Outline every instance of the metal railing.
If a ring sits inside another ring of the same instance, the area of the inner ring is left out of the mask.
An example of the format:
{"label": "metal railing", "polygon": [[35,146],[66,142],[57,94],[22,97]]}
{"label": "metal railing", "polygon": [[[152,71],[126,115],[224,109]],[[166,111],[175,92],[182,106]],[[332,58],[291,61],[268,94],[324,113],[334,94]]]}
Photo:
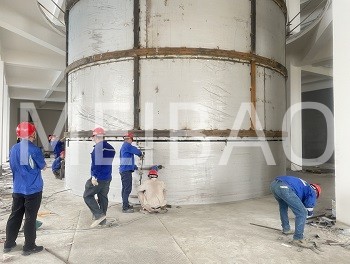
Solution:
{"label": "metal railing", "polygon": [[64,19],[65,11],[53,0],[47,0],[49,1],[57,8],[59,12],[55,15],[53,11],[54,10],[50,11],[50,8],[46,5],[45,7],[44,1],[38,0],[37,2],[40,9],[45,17],[51,25],[62,33],[65,34],[65,23]]}
{"label": "metal railing", "polygon": [[[306,28],[319,18],[323,13],[325,10],[329,5],[327,5],[328,2],[332,2],[329,0],[309,0],[303,8],[301,8],[299,13],[297,13],[291,20],[290,19],[286,25],[287,29],[287,37],[297,33],[297,32],[293,33],[296,29],[300,27],[300,31]],[[292,25],[292,23],[297,17],[302,15],[302,13],[305,13],[303,18],[300,23],[296,25],[291,29],[288,28]],[[306,11],[310,4],[315,4],[313,3],[317,3],[315,7],[313,7],[313,9],[307,13],[306,12],[308,11]],[[319,7],[323,4],[324,4],[323,8]]]}

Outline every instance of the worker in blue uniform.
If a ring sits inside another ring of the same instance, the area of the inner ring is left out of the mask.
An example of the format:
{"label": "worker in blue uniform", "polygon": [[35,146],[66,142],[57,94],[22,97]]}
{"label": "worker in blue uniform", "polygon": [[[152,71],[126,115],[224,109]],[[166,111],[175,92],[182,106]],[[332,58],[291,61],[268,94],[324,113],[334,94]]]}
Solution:
{"label": "worker in blue uniform", "polygon": [[52,171],[56,178],[56,179],[60,179],[62,180],[65,176],[65,151],[61,151],[60,156],[54,160],[54,161],[52,164]]}
{"label": "worker in blue uniform", "polygon": [[63,140],[59,140],[56,135],[51,135],[49,138],[50,144],[52,148],[54,153],[54,157],[55,159],[59,157],[61,152],[64,150],[64,145],[62,141]]}
{"label": "worker in blue uniform", "polygon": [[134,211],[128,200],[132,189],[132,173],[139,168],[135,164],[134,155],[141,157],[143,156],[142,152],[136,147],[132,145],[134,135],[131,133],[127,133],[124,137],[124,142],[120,150],[120,163],[119,172],[121,176],[122,186],[122,213],[133,213]]}
{"label": "worker in blue uniform", "polygon": [[[115,150],[104,138],[105,133],[104,128],[98,127],[93,130],[93,139],[96,144],[91,154],[91,178],[86,181],[83,197],[86,204],[89,208],[93,216],[94,221],[92,223],[90,227],[95,227],[99,225],[106,225],[106,215],[108,207],[108,196],[110,185],[112,178],[112,166],[113,160],[115,156]],[[95,195],[97,195],[98,200],[95,199]]]}
{"label": "worker in blue uniform", "polygon": [[23,217],[25,214],[24,231],[25,240],[23,248],[22,255],[28,255],[39,252],[43,250],[43,246],[38,246],[35,244],[36,236],[36,224],[37,214],[41,204],[43,187],[43,181],[41,171],[46,169],[46,163],[41,149],[32,143],[36,138],[36,129],[34,125],[28,122],[22,122],[17,126],[16,135],[22,140],[11,148],[9,160],[11,169],[13,174],[13,194],[12,211],[7,222],[6,229],[6,240],[4,244],[4,253],[10,252],[16,245],[16,241],[22,223]]}
{"label": "worker in blue uniform", "polygon": [[310,184],[300,178],[292,176],[278,176],[271,184],[271,190],[279,205],[280,217],[282,225],[282,232],[285,234],[289,234],[293,233],[290,228],[288,216],[288,206],[295,215],[295,229],[293,237],[293,243],[303,247],[309,247],[308,243],[304,239],[304,230],[307,217],[311,217],[313,214],[313,210],[316,205],[316,201],[321,193],[321,187],[317,184],[312,183]]}

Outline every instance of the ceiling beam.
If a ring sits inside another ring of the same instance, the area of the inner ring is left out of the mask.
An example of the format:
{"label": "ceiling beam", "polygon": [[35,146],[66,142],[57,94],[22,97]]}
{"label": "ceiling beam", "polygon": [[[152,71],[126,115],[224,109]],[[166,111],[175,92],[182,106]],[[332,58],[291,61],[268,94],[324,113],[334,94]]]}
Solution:
{"label": "ceiling beam", "polygon": [[[28,89],[24,89],[13,87],[9,87],[9,97],[13,99],[31,100],[34,101],[42,101],[44,98],[46,91],[44,90]],[[55,92],[55,97],[45,98],[46,101],[63,102],[65,102],[65,92]]]}
{"label": "ceiling beam", "polygon": [[61,82],[65,76],[64,71],[62,71],[56,78],[52,85],[51,89],[46,92],[45,97],[45,98],[49,98],[53,92],[54,92],[57,87]]}
{"label": "ceiling beam", "polygon": [[6,65],[18,66],[23,67],[37,69],[47,69],[52,70],[61,71],[65,69],[65,56],[58,55],[54,54],[51,55],[47,54],[42,54],[17,50],[11,50],[5,49],[7,50],[3,50],[2,58]]}
{"label": "ceiling beam", "polygon": [[321,67],[315,67],[308,65],[309,66],[305,66],[301,67],[301,70],[308,72],[314,73],[330,77],[333,77],[333,69],[329,68]]}
{"label": "ceiling beam", "polygon": [[0,27],[1,27],[12,32],[17,34],[31,41],[40,45],[57,53],[61,55],[65,55],[65,51],[53,45],[26,32],[1,20],[0,21]]}
{"label": "ceiling beam", "polygon": [[[0,27],[1,27],[20,36],[33,42],[37,44],[58,54],[65,56],[65,42],[63,38],[57,34],[46,28],[5,7],[2,6],[0,10]],[[41,14],[38,9],[38,15],[42,15]]]}

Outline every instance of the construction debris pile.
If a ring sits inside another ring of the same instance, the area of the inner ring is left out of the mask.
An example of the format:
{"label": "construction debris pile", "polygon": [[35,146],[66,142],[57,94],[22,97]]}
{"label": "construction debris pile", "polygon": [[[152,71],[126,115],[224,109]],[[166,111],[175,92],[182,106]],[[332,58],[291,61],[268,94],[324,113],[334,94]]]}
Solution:
{"label": "construction debris pile", "polygon": [[311,231],[316,234],[311,235],[312,239],[319,244],[333,246],[340,246],[350,251],[350,229],[346,229],[336,226],[336,219],[333,215],[329,214],[322,214],[311,219],[307,220],[307,224],[312,227]]}

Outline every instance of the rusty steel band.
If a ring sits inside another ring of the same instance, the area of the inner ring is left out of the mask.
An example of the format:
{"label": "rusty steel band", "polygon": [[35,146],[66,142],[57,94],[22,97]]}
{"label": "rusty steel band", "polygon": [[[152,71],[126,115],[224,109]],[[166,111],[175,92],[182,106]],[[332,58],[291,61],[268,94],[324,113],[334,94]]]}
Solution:
{"label": "rusty steel band", "polygon": [[286,78],[287,76],[287,69],[281,64],[271,59],[250,53],[240,52],[232,50],[204,49],[206,48],[142,48],[138,49],[134,49],[117,51],[102,53],[83,58],[72,63],[66,68],[66,74],[78,68],[85,66],[89,66],[110,60],[114,60],[137,57],[149,59],[156,58],[163,58],[161,59],[170,58],[180,58],[183,56],[191,56],[190,59],[209,59],[222,60],[235,61],[243,63],[251,63],[252,60],[258,65],[269,68],[281,74]]}
{"label": "rusty steel band", "polygon": [[[233,137],[241,137],[239,138],[247,137],[254,138],[258,137],[271,138],[275,138],[280,139],[286,136],[286,132],[281,131],[253,130],[232,130],[226,129],[228,130],[112,130],[106,131],[105,136],[108,137],[121,137],[129,132],[133,133],[135,137],[154,138],[171,138],[178,137],[182,138],[191,137],[189,138],[198,137],[220,137],[224,138]],[[65,132],[65,137],[70,138],[81,138],[92,137],[92,131],[77,131],[75,132]]]}
{"label": "rusty steel band", "polygon": [[[276,3],[279,8],[280,8],[283,13],[285,17],[286,20],[287,18],[287,8],[286,4],[284,0],[271,0]],[[81,0],[67,0],[66,5],[66,10],[70,10],[76,3],[80,1]]]}

